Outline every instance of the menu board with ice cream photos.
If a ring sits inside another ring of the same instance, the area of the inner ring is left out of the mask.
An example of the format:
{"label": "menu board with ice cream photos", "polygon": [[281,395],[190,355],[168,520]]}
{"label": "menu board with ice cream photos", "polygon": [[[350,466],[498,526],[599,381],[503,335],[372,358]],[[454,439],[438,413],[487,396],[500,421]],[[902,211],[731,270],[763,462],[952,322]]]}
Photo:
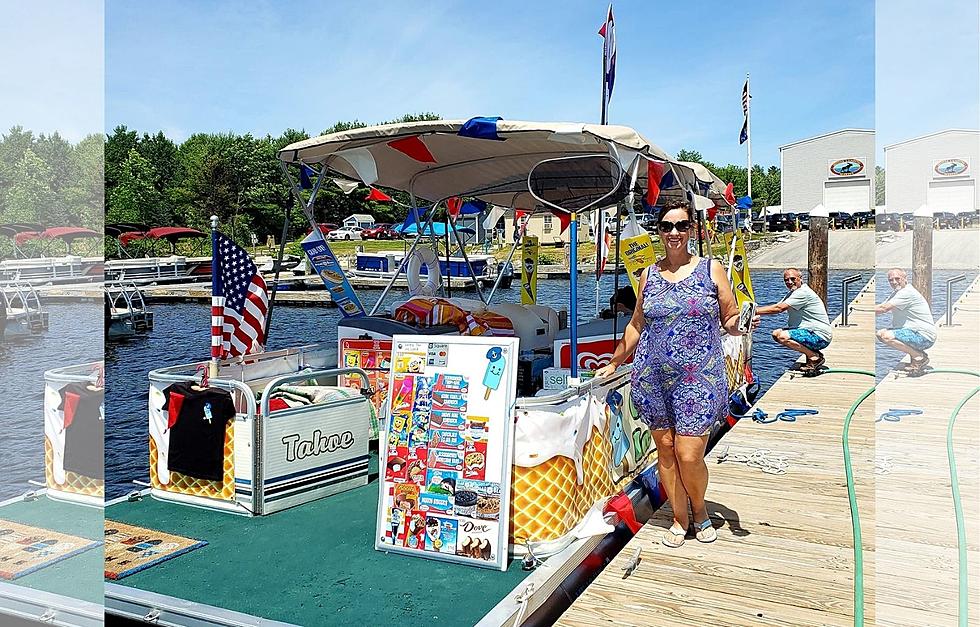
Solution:
{"label": "menu board with ice cream photos", "polygon": [[493,337],[395,336],[392,341],[387,420],[382,437],[381,487],[376,549],[505,570],[507,562],[509,507],[513,429],[513,410],[516,400],[518,339]]}

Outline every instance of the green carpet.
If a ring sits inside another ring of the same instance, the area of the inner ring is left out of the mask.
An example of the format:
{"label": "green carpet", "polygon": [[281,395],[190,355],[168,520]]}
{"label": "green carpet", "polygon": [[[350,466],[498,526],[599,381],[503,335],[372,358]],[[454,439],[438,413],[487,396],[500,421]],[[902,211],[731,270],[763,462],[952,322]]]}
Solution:
{"label": "green carpet", "polygon": [[209,541],[207,546],[124,579],[122,585],[213,605],[262,617],[304,625],[326,624],[375,625],[471,625],[477,622],[527,575],[515,559],[506,573],[374,551],[378,483],[372,484],[264,517],[249,518],[161,502],[148,497],[137,503],[124,503],[107,508],[106,518]]}
{"label": "green carpet", "polygon": [[[80,554],[58,562],[8,583],[99,604],[103,604],[103,575],[104,571],[103,552],[102,547],[95,547]],[[55,501],[42,496],[37,501],[13,503],[0,508],[0,518],[99,541],[103,540],[103,514],[99,509]]]}

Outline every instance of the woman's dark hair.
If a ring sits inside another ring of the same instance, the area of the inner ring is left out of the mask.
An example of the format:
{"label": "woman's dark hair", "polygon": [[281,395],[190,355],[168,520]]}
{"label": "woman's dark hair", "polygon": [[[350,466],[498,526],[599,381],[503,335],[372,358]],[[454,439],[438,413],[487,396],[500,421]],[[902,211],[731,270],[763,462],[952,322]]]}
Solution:
{"label": "woman's dark hair", "polygon": [[665,202],[659,213],[657,215],[657,221],[661,220],[669,211],[676,209],[683,209],[686,211],[688,219],[693,222],[696,222],[695,218],[693,206],[685,200],[671,200],[666,202]]}

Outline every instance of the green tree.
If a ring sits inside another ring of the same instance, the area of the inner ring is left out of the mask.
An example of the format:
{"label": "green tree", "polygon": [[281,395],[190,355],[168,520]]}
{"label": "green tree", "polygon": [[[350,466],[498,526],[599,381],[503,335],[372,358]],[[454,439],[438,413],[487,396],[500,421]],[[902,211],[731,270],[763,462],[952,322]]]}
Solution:
{"label": "green tree", "polygon": [[165,193],[172,181],[177,169],[177,146],[160,131],[152,136],[145,133],[135,146],[137,150],[152,166],[156,175],[154,185],[161,194]]}
{"label": "green tree", "polygon": [[[105,147],[105,199],[107,203],[111,198],[113,189],[117,184],[123,162],[127,159],[130,152],[138,146],[138,136],[135,130],[131,131],[124,125],[115,126],[112,134],[107,136]],[[109,209],[107,204],[106,209],[107,213]]]}
{"label": "green tree", "polygon": [[105,137],[101,134],[94,134],[86,137],[75,146],[71,154],[71,169],[73,173],[72,185],[65,193],[68,205],[77,217],[77,224],[102,232],[105,215],[104,184],[104,163]]}
{"label": "green tree", "polygon": [[875,171],[875,202],[876,206],[886,205],[886,200],[885,192],[886,186],[886,170],[880,166],[876,166]]}
{"label": "green tree", "polygon": [[154,185],[156,174],[150,162],[137,151],[134,146],[117,170],[117,183],[109,193],[109,208],[106,214],[106,220],[111,223],[118,222],[131,222],[149,224],[157,223],[155,218],[161,207],[161,195]]}
{"label": "green tree", "polygon": [[12,180],[5,194],[4,210],[0,218],[0,222],[40,222],[48,226],[46,219],[51,217],[48,209],[54,204],[55,195],[50,186],[51,168],[28,147],[10,170]]}

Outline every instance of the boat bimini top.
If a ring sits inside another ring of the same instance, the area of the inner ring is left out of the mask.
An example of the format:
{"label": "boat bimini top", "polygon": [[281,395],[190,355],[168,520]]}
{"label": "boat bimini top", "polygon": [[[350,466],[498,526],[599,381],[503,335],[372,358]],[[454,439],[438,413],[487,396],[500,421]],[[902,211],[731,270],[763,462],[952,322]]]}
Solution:
{"label": "boat bimini top", "polygon": [[[477,117],[469,120],[414,122],[367,127],[313,138],[288,145],[278,153],[292,183],[297,182],[285,166],[306,165],[318,173],[410,193],[415,206],[418,200],[437,203],[453,196],[474,197],[505,208],[533,208],[537,203],[528,190],[528,175],[539,162],[562,157],[609,154],[627,173],[635,168],[635,182],[646,190],[647,167],[636,167],[639,159],[660,163],[672,176],[672,181],[661,180],[661,198],[685,198],[689,189],[696,194],[709,189],[717,204],[723,204],[723,187],[699,177],[692,167],[677,160],[631,128],[623,126],[573,123],[529,122]],[[580,189],[585,182],[569,167],[565,183]]]}

